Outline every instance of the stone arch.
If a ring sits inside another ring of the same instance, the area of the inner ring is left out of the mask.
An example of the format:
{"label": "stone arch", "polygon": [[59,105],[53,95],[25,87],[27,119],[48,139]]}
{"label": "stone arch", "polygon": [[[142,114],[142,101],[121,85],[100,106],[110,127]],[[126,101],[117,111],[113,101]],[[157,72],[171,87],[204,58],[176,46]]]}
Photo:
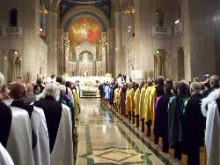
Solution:
{"label": "stone arch", "polygon": [[167,73],[166,74],[167,67],[166,69],[167,59],[167,54],[166,50],[162,49],[158,49],[154,55],[154,78],[157,78],[159,76],[163,76],[165,77]]}
{"label": "stone arch", "polygon": [[89,61],[93,61],[93,54],[89,51],[85,50],[87,51],[82,51],[79,55],[79,61],[85,61],[85,62]]}
{"label": "stone arch", "polygon": [[177,64],[178,70],[178,80],[184,79],[185,77],[185,72],[184,65],[185,67],[184,62],[184,51],[183,47],[179,47],[178,51],[177,52],[177,62],[178,66]]}
{"label": "stone arch", "polygon": [[93,6],[77,6],[68,11],[65,15],[61,21],[61,22],[60,26],[65,30],[63,31],[68,31],[68,29],[72,22],[77,18],[82,15],[88,15],[96,19],[102,26],[103,30],[107,30],[107,29],[110,25],[110,23],[108,17],[100,10],[97,7]]}
{"label": "stone arch", "polygon": [[7,57],[7,72],[8,82],[11,82],[19,77],[21,77],[21,64],[22,60],[21,55],[17,50],[10,50]]}
{"label": "stone arch", "polygon": [[[62,1],[60,0],[53,0],[51,4],[51,10],[53,11],[57,11],[60,3]],[[120,11],[120,7],[121,9],[120,4],[119,0],[111,0],[112,5],[115,9],[115,11]],[[46,0],[48,1],[50,0]]]}

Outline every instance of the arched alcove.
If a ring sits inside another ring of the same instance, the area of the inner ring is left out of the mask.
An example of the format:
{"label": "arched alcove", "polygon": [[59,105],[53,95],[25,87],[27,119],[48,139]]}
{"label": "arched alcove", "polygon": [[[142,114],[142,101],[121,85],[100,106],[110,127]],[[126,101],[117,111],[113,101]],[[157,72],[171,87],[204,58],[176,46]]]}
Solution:
{"label": "arched alcove", "polygon": [[158,49],[154,55],[154,78],[157,78],[159,76],[164,76],[164,77],[166,76],[166,72],[167,68],[166,69],[167,57],[167,52],[163,49]]}
{"label": "arched alcove", "polygon": [[79,56],[79,61],[85,62],[92,61],[93,61],[93,54],[91,52],[87,51],[84,51],[80,53]]}
{"label": "arched alcove", "polygon": [[21,77],[21,64],[22,60],[21,55],[17,50],[10,50],[7,57],[7,72],[8,82],[11,82]]}
{"label": "arched alcove", "polygon": [[163,27],[164,23],[164,15],[163,10],[159,8],[160,9],[157,9],[155,13],[156,15],[156,26],[161,27]]}

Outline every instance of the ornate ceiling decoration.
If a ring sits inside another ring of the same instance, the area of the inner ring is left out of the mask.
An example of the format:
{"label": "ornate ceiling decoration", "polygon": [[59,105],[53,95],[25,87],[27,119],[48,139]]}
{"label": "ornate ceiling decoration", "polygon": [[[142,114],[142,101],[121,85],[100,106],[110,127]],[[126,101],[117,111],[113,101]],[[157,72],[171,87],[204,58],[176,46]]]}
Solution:
{"label": "ornate ceiling decoration", "polygon": [[83,5],[93,5],[97,7],[101,10],[109,17],[110,17],[111,11],[111,0],[62,0],[60,6],[60,8],[61,16],[65,15],[66,12],[73,7]]}

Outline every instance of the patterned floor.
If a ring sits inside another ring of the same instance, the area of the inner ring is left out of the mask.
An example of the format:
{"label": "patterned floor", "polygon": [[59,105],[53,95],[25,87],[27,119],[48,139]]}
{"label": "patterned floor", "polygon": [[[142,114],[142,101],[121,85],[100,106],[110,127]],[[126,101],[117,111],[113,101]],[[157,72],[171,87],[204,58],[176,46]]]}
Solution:
{"label": "patterned floor", "polygon": [[[101,108],[99,99],[82,99],[81,105],[82,105],[80,118],[79,135],[78,152],[77,165],[165,165],[172,164],[163,157],[159,156],[154,152],[149,149],[146,144],[143,143],[141,139],[136,136],[124,123],[115,116],[107,109]],[[179,164],[177,163],[171,163],[174,164]]]}

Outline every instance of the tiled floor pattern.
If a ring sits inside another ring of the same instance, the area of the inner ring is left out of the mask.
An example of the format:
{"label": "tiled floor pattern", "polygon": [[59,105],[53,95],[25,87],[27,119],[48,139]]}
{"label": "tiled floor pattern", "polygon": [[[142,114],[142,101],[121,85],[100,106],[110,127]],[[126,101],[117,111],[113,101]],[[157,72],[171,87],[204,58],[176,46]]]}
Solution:
{"label": "tiled floor pattern", "polygon": [[[101,108],[99,99],[82,99],[81,104],[81,108],[79,132],[78,155],[77,161],[77,165],[162,165],[166,164],[167,165],[171,163],[162,157],[159,156],[150,150],[147,145],[143,143],[141,139],[136,136],[129,128],[107,109]],[[178,162],[172,162],[172,164],[179,164]]]}

